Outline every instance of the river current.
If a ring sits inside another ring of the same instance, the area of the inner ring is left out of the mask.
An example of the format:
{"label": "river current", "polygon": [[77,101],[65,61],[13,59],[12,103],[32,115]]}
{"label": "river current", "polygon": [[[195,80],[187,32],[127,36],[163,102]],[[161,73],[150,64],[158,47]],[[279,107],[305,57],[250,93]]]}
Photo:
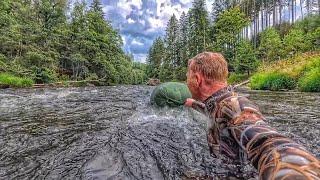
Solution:
{"label": "river current", "polygon": [[[89,87],[77,88],[0,90],[0,179],[251,179],[257,179],[257,173],[249,164],[236,165],[223,159],[217,159],[210,155],[206,139],[206,117],[182,107],[173,109],[152,107],[149,103],[149,97],[154,87],[142,86],[118,86],[116,87]],[[320,93],[314,93],[252,91],[242,91],[241,94],[246,95],[258,105],[268,121],[272,126],[301,144],[305,145],[307,149],[320,158]]]}

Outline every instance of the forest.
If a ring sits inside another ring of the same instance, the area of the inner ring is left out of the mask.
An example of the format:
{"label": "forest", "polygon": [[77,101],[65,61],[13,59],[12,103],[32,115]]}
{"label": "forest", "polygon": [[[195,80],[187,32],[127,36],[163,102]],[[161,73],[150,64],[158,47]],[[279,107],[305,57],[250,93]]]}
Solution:
{"label": "forest", "polygon": [[[1,0],[0,8],[0,83],[6,87],[27,87],[36,84],[45,84],[57,82],[82,82],[99,81],[98,85],[133,84],[145,84],[149,77],[159,79],[163,82],[170,81],[186,81],[187,60],[204,51],[221,52],[228,61],[230,74],[229,81],[232,84],[251,78],[251,88],[276,90],[285,89],[297,89],[305,91],[320,91],[320,55],[319,51],[320,43],[320,2],[315,0],[215,0],[212,5],[212,9],[208,11],[205,0],[193,0],[192,6],[187,12],[183,12],[178,20],[174,13],[167,24],[165,36],[156,38],[149,50],[146,63],[135,62],[133,56],[124,52],[122,39],[118,31],[114,29],[104,14],[100,0],[93,0],[91,4],[87,4],[83,1],[72,2],[67,0]],[[274,68],[284,64],[291,64],[280,69]],[[286,73],[291,71],[296,73]]]}
{"label": "forest", "polygon": [[96,80],[101,80],[102,85],[123,84],[137,84],[144,83],[146,79],[145,72],[145,65],[140,63],[134,62],[132,56],[125,53],[122,48],[123,44],[121,37],[117,31],[113,29],[110,22],[105,20],[100,0],[93,0],[92,4],[87,4],[83,1],[74,3],[71,10],[71,4],[66,0],[0,0],[0,82],[14,86],[20,87],[29,86],[35,83],[47,83],[63,81]]}
{"label": "forest", "polygon": [[[148,65],[147,70],[148,77],[158,78],[162,81],[183,81],[187,78],[185,77],[188,59],[203,51],[210,51],[221,52],[225,57],[229,64],[230,77],[229,78],[230,83],[238,83],[251,77],[250,87],[254,89],[267,89],[271,90],[290,89],[297,89],[307,91],[320,91],[320,56],[319,52],[320,44],[320,2],[312,0],[294,0],[290,1],[280,0],[215,0],[212,6],[211,14],[206,8],[206,0],[194,0],[192,8],[187,12],[182,14],[178,21],[174,14],[167,24],[165,37],[157,37],[149,51],[147,61]],[[277,69],[277,63],[281,64],[284,69]],[[288,73],[291,70],[296,73]],[[289,64],[291,65],[285,66],[282,64]]]}

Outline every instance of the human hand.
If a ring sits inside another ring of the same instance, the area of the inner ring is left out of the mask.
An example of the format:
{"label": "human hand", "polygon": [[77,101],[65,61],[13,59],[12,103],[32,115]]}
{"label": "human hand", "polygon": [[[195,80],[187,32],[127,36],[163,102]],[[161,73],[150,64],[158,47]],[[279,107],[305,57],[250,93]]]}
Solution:
{"label": "human hand", "polygon": [[206,107],[204,103],[201,102],[191,98],[190,98],[186,99],[184,106],[185,105],[186,107],[190,107],[201,113],[204,113],[205,115],[206,110],[205,112]]}
{"label": "human hand", "polygon": [[192,107],[192,106],[195,101],[195,100],[191,98],[187,98],[184,104],[186,107]]}

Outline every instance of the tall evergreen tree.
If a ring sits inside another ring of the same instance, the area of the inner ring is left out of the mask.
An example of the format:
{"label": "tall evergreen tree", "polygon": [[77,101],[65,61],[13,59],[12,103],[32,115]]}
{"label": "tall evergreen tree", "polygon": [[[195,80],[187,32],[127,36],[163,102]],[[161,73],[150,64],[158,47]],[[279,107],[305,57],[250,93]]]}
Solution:
{"label": "tall evergreen tree", "polygon": [[160,78],[160,72],[161,66],[164,60],[165,56],[165,48],[163,40],[159,37],[158,36],[149,50],[147,61],[148,65],[147,71],[148,76],[154,78]]}
{"label": "tall evergreen tree", "polygon": [[249,41],[243,40],[241,40],[237,45],[236,49],[235,62],[234,67],[235,65],[235,71],[238,73],[246,73],[249,75],[256,69],[258,65],[258,61],[257,57],[256,52],[253,48]]}
{"label": "tall evergreen tree", "polygon": [[117,83],[131,83],[142,82],[144,76],[141,72],[140,66],[133,66],[132,60],[122,51],[122,40],[118,32],[114,30],[109,22],[104,19],[101,4],[99,0],[94,0],[89,7],[83,2],[76,1],[73,5],[72,11],[67,11],[68,7],[67,0],[51,0],[17,1],[1,0],[0,5],[0,64],[6,67],[4,70],[20,76],[27,76],[32,78],[38,83],[46,83],[61,79],[65,80],[68,79],[77,80],[97,78],[105,80],[106,84]]}
{"label": "tall evergreen tree", "polygon": [[160,78],[164,80],[167,79],[175,79],[175,70],[180,62],[179,63],[178,41],[177,43],[178,35],[178,22],[175,15],[173,15],[170,19],[167,26],[165,40],[166,55],[164,61],[162,65]]}
{"label": "tall evergreen tree", "polygon": [[215,39],[215,50],[216,50],[223,53],[230,63],[231,64],[233,63],[235,59],[236,47],[239,39],[239,35],[242,29],[248,25],[249,21],[245,16],[245,14],[241,12],[239,7],[234,7],[236,8],[232,8],[225,11],[219,16],[217,21],[214,25]]}
{"label": "tall evergreen tree", "polygon": [[190,31],[190,42],[193,43],[193,47],[192,45],[190,49],[191,51],[191,56],[195,56],[197,54],[206,50],[207,50],[208,45],[210,42],[209,37],[209,18],[208,13],[206,9],[206,5],[205,0],[194,0],[192,8],[190,9],[189,18],[189,25],[191,26]]}
{"label": "tall evergreen tree", "polygon": [[259,51],[260,57],[264,60],[270,61],[273,60],[279,60],[282,54],[281,50],[283,46],[282,43],[279,33],[277,32],[275,28],[269,28],[267,29],[261,33]]}

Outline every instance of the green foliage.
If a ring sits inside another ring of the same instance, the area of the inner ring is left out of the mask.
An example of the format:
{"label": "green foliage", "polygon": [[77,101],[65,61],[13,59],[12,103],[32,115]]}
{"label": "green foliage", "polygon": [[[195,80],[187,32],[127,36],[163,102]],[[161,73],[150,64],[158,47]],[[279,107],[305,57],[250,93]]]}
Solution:
{"label": "green foliage", "polygon": [[207,13],[206,6],[206,1],[204,0],[194,0],[192,6],[189,11],[188,14],[188,30],[187,34],[188,38],[188,43],[189,58],[193,57],[199,53],[205,51],[209,45],[210,43],[209,29],[210,25],[208,11]]}
{"label": "green foliage", "polygon": [[56,75],[54,71],[47,68],[42,68],[34,67],[33,72],[35,73],[33,73],[35,77],[33,78],[36,83],[38,84],[54,82],[57,78],[56,79]]}
{"label": "green foliage", "polygon": [[246,18],[245,14],[241,12],[239,7],[234,7],[236,8],[231,8],[225,11],[219,16],[218,17],[213,27],[214,29],[214,38],[215,42],[214,49],[223,53],[230,63],[234,63],[235,59],[236,49],[238,41],[238,36],[242,29],[249,24],[249,20],[250,19]]}
{"label": "green foliage", "polygon": [[300,29],[304,31],[306,33],[317,31],[315,30],[319,28],[320,20],[320,16],[318,15],[310,14],[312,15],[310,15],[306,17],[302,20],[298,21],[294,24],[294,28],[296,29]]}
{"label": "green foliage", "polygon": [[263,90],[271,90],[275,91],[283,89],[291,89],[295,88],[295,84],[296,86],[294,79],[285,74],[273,72],[269,72],[271,73],[258,73],[252,76],[250,80],[250,86],[252,89]]}
{"label": "green foliage", "polygon": [[[123,83],[127,84],[136,83],[130,74],[137,74],[131,63],[132,59],[125,54],[122,49],[122,40],[118,32],[114,30],[109,22],[104,19],[103,12],[100,0],[93,0],[89,8],[85,3],[78,1],[73,4],[72,12],[69,11],[68,2],[65,0],[54,1],[48,0],[41,0],[41,3],[28,3],[20,1],[1,0],[0,5],[0,65],[1,63],[0,71],[11,72],[21,75],[27,75],[32,78],[37,83],[46,83],[53,82],[59,79],[68,80],[81,80],[94,78],[99,79],[104,79],[106,84],[110,84]],[[144,71],[139,71],[139,77],[143,75]]]}
{"label": "green foliage", "polygon": [[164,61],[165,55],[165,47],[164,43],[162,39],[158,37],[154,42],[150,49],[149,48],[149,53],[147,59],[148,64],[147,73],[148,76],[154,78],[161,78],[159,77],[161,65]]}
{"label": "green foliage", "polygon": [[14,88],[16,88],[31,87],[33,84],[33,80],[29,78],[24,78],[18,77],[8,73],[0,73],[0,86],[6,86]]}
{"label": "green foliage", "polygon": [[228,78],[228,84],[233,84],[240,83],[250,78],[249,77],[247,74],[243,74],[231,73]]}
{"label": "green foliage", "polygon": [[262,58],[268,61],[279,60],[282,54],[281,50],[283,47],[281,39],[279,34],[276,30],[275,28],[269,28],[267,29],[261,33],[260,38],[259,55],[260,53],[261,58]]}
{"label": "green foliage", "polygon": [[315,28],[315,31],[309,33],[308,36],[309,34],[308,38],[309,37],[312,44],[312,45],[311,49],[314,50],[320,50],[320,28],[319,26],[316,30]]}
{"label": "green foliage", "polygon": [[303,52],[307,51],[312,46],[311,42],[306,36],[302,30],[298,29],[291,29],[289,33],[286,35],[285,36],[283,40],[284,53],[287,55],[292,55]]}
{"label": "green foliage", "polygon": [[309,92],[320,92],[320,66],[318,66],[305,73],[305,75],[301,78],[300,78],[298,82],[298,86],[299,90]]}
{"label": "green foliage", "polygon": [[[281,89],[287,85],[291,85],[291,83],[285,83],[288,82],[294,81],[292,88],[296,88],[296,85],[300,91],[319,91],[319,85],[320,61],[320,57],[319,53],[313,54],[315,53],[307,53],[290,59],[284,60],[279,61],[271,64],[260,67],[259,72],[254,75],[251,79],[251,87],[255,89],[262,89],[277,90],[280,88],[274,88],[281,84]],[[276,85],[272,84],[275,83]]]}
{"label": "green foliage", "polygon": [[240,41],[236,48],[235,62],[234,66],[235,66],[236,73],[247,73],[248,75],[258,67],[258,60],[256,56],[256,53],[251,44],[249,41],[241,40],[243,41]]}

